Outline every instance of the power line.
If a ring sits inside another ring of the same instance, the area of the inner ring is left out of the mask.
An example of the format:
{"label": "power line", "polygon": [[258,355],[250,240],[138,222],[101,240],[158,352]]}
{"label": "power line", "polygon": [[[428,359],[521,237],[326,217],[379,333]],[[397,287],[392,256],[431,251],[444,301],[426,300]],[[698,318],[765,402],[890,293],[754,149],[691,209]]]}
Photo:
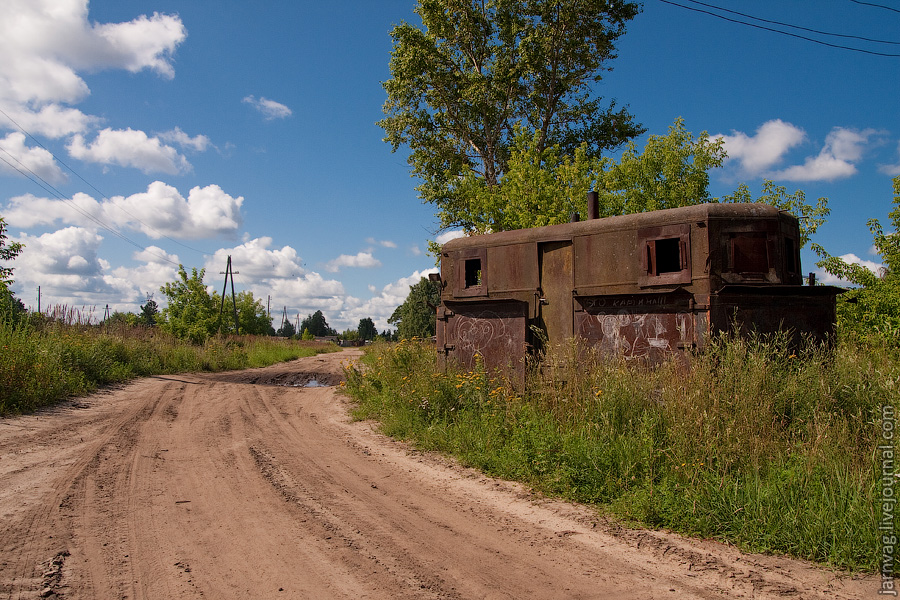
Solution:
{"label": "power line", "polygon": [[671,0],[659,0],[660,2],[696,12],[709,15],[727,21],[800,39],[833,48],[853,51],[873,55],[887,57],[900,57],[900,54],[880,52],[831,43],[821,40],[765,26],[747,22],[732,18],[716,13],[698,8],[678,3]]}
{"label": "power line", "polygon": [[849,0],[857,4],[870,6],[899,13],[900,13],[900,9],[892,7],[863,1],[859,0]]}
{"label": "power line", "polygon": [[882,40],[865,37],[846,34],[828,32],[791,24],[773,20],[757,17],[744,13],[720,7],[697,0],[686,0],[686,1],[713,9],[758,21],[782,26],[818,34],[828,36],[860,40],[869,42],[893,45],[900,45],[900,41]]}
{"label": "power line", "polygon": [[161,259],[173,265],[179,264],[171,260],[167,257],[150,251],[145,247],[132,240],[120,232],[107,225],[99,219],[77,206],[74,202],[67,198],[57,189],[39,175],[23,164],[15,157],[3,148],[0,148],[0,150],[15,161],[19,166],[13,164],[5,158],[0,155],[0,160],[59,200],[69,205],[75,210],[104,230],[124,241],[151,255]]}

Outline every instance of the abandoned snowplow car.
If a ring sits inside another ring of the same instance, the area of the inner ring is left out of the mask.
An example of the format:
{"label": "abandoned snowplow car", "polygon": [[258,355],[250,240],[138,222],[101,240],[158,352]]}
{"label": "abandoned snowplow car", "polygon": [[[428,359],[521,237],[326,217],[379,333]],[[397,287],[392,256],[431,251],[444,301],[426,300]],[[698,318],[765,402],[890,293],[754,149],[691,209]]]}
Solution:
{"label": "abandoned snowplow car", "polygon": [[596,197],[589,197],[589,220],[455,239],[443,245],[440,259],[441,304],[437,309],[437,350],[442,358],[472,369],[478,354],[486,367],[502,369],[513,381],[524,382],[525,354],[542,343],[553,345],[574,338],[609,354],[659,361],[674,353],[704,348],[713,333],[737,328],[741,333],[787,331],[798,341],[803,336],[824,341],[834,333],[837,295],[843,290],[832,286],[804,286],[800,260],[800,232],[796,217],[764,204],[709,204],[597,219]]}

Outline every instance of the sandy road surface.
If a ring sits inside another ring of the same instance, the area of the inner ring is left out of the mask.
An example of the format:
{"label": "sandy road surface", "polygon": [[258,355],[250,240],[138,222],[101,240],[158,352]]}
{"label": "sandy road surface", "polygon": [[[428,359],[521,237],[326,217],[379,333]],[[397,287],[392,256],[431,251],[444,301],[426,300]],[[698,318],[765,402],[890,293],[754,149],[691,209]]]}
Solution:
{"label": "sandy road surface", "polygon": [[346,401],[331,387],[302,387],[312,377],[325,384],[338,380],[341,362],[357,355],[351,351],[236,373],[153,377],[34,415],[0,420],[0,598],[161,599],[199,598],[244,599],[721,598],[873,598],[876,580],[848,579],[797,561],[739,553],[722,545],[685,540],[666,534],[621,530],[599,521],[588,509],[534,498],[518,486],[486,478],[436,457],[422,455],[373,432],[370,424],[349,422]]}

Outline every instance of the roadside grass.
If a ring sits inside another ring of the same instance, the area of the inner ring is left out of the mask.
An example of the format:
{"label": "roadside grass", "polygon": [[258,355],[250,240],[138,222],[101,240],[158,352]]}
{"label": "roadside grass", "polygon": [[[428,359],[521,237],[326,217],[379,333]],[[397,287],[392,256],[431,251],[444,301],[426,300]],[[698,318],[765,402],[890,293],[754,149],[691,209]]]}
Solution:
{"label": "roadside grass", "polygon": [[880,465],[875,465],[876,450],[881,440],[881,404],[897,406],[900,393],[900,359],[888,348],[844,340],[831,349],[813,346],[794,354],[783,340],[720,339],[705,353],[692,357],[690,369],[673,362],[653,368],[639,363],[605,359],[579,348],[560,348],[539,367],[531,364],[525,393],[516,393],[508,384],[480,368],[470,372],[437,370],[434,345],[416,341],[374,346],[358,366],[345,366],[345,390],[357,403],[356,418],[380,420],[384,433],[413,442],[422,449],[445,452],[491,475],[521,481],[543,493],[590,504],[627,521],[735,544],[747,551],[781,553],[845,569],[877,571],[880,536],[875,511],[880,492]]}
{"label": "roadside grass", "polygon": [[0,319],[0,415],[28,412],[73,396],[84,395],[104,385],[124,382],[142,376],[202,371],[220,371],[263,366],[325,352],[338,350],[337,346],[257,336],[234,336],[212,339],[200,346],[191,345],[153,328],[130,327],[123,324],[109,328],[81,323],[78,317],[65,311],[56,319]]}

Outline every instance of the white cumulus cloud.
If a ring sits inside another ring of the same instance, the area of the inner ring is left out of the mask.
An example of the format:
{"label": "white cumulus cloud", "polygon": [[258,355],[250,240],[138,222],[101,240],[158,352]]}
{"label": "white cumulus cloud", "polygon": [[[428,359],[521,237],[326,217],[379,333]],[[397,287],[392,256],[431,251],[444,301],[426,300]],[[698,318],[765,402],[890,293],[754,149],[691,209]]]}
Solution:
{"label": "white cumulus cloud", "polygon": [[371,252],[360,252],[355,255],[341,255],[337,258],[330,261],[325,265],[325,270],[331,272],[338,272],[342,267],[361,268],[375,268],[379,267],[383,264],[374,257]]}
{"label": "white cumulus cloud", "polygon": [[362,318],[372,318],[380,331],[394,327],[386,322],[397,307],[405,301],[409,294],[411,286],[419,283],[422,277],[427,278],[429,274],[438,272],[437,268],[432,268],[419,271],[386,285],[381,289],[380,293],[365,301],[350,297],[347,301],[344,309],[340,314],[340,321],[348,326],[355,326]]}
{"label": "white cumulus cloud", "polygon": [[83,134],[75,134],[67,146],[70,156],[84,161],[105,164],[112,164],[139,169],[145,173],[160,172],[172,175],[190,171],[192,167],[185,157],[177,152],[173,147],[163,144],[158,137],[150,137],[143,131],[130,129],[118,130],[107,128],[100,131],[97,136],[90,144],[86,144]]}
{"label": "white cumulus cloud", "polygon": [[252,95],[248,95],[241,101],[252,106],[263,115],[266,120],[282,119],[292,115],[292,110],[284,104],[262,97],[258,98]]}
{"label": "white cumulus cloud", "polygon": [[138,308],[137,304],[145,302],[147,293],[153,294],[159,303],[164,302],[159,291],[164,284],[177,280],[177,266],[180,262],[179,257],[155,246],[149,246],[143,250],[135,252],[131,257],[136,261],[142,263],[136,267],[117,267],[104,277],[106,282],[120,291],[120,296],[135,303],[128,311],[135,312]]}
{"label": "white cumulus cloud", "polygon": [[130,21],[119,23],[97,23],[90,20],[88,14],[88,0],[5,0],[0,6],[0,91],[0,102],[19,124],[34,133],[61,136],[84,131],[94,118],[62,105],[77,103],[90,93],[89,87],[77,72],[107,69],[123,69],[133,72],[149,69],[166,78],[173,77],[172,57],[176,49],[186,38],[186,29],[178,16],[155,13],[151,16],[141,15]]}
{"label": "white cumulus cloud", "polygon": [[397,248],[397,244],[395,242],[388,240],[377,240],[371,237],[366,239],[366,243],[374,246],[376,245],[381,246],[386,248],[390,248],[394,249]]}
{"label": "white cumulus cloud", "polygon": [[185,199],[175,187],[156,180],[149,185],[147,191],[126,196],[116,196],[99,202],[85,193],[78,193],[66,201],[39,197],[29,194],[12,198],[1,213],[11,226],[25,228],[63,224],[95,229],[103,227],[124,228],[139,231],[154,239],[165,237],[192,239],[223,237],[234,237],[243,223],[240,210],[244,197],[232,197],[216,185],[192,188]]}
{"label": "white cumulus cloud", "polygon": [[77,193],[70,199],[65,201],[27,194],[11,198],[9,202],[2,212],[5,219],[10,226],[26,229],[41,226],[50,226],[56,224],[71,225],[95,229],[98,225],[95,219],[102,218],[103,208],[93,197],[83,193]]}
{"label": "white cumulus cloud", "polygon": [[25,145],[25,135],[16,131],[7,135],[5,139],[0,139],[0,171],[11,173],[19,173],[24,176],[35,175],[40,178],[51,183],[62,183],[68,179],[56,163],[51,153],[43,148],[29,147]]}
{"label": "white cumulus cloud", "polygon": [[175,127],[173,130],[159,134],[158,136],[161,140],[178,145],[184,148],[199,152],[205,151],[211,144],[210,138],[202,134],[191,137],[178,127]]}
{"label": "white cumulus cloud", "polygon": [[233,269],[240,272],[241,279],[252,284],[278,279],[287,279],[299,277],[305,274],[300,257],[295,249],[289,246],[284,246],[280,248],[270,248],[273,240],[269,237],[263,237],[250,240],[234,248],[217,250],[206,262],[206,267],[208,272],[224,271],[227,263],[227,257],[231,255]]}
{"label": "white cumulus cloud", "polygon": [[729,159],[739,161],[742,170],[746,173],[756,175],[770,168],[782,160],[785,154],[792,148],[802,143],[807,138],[805,133],[802,129],[778,119],[774,119],[765,123],[757,129],[755,135],[750,136],[743,132],[733,131],[731,135],[718,134],[711,136],[711,139],[722,139]]}
{"label": "white cumulus cloud", "polygon": [[786,168],[773,174],[773,178],[795,181],[830,181],[851,176],[857,172],[856,164],[860,161],[870,139],[879,133],[876,129],[857,130],[846,128],[836,127],[827,135],[825,144],[818,155],[807,158],[804,164]]}
{"label": "white cumulus cloud", "polygon": [[466,236],[465,232],[461,229],[447,231],[439,235],[435,238],[435,242],[440,245],[442,245],[454,239],[457,239]]}
{"label": "white cumulus cloud", "polygon": [[[840,256],[843,261],[850,264],[857,264],[866,268],[875,274],[880,276],[884,269],[884,264],[869,260],[863,259],[852,253],[848,253]],[[827,272],[820,268],[816,272],[818,281],[828,285],[846,286],[851,284]]]}
{"label": "white cumulus cloud", "polygon": [[13,291],[28,304],[32,304],[31,299],[35,297],[34,291],[40,285],[42,292],[42,309],[46,311],[52,305],[81,309],[85,306],[92,308],[119,298],[118,290],[105,279],[105,272],[109,265],[97,255],[102,238],[97,233],[77,227],[68,227],[55,232],[36,236],[22,235],[14,240],[23,243],[25,247],[14,263],[14,280]]}

